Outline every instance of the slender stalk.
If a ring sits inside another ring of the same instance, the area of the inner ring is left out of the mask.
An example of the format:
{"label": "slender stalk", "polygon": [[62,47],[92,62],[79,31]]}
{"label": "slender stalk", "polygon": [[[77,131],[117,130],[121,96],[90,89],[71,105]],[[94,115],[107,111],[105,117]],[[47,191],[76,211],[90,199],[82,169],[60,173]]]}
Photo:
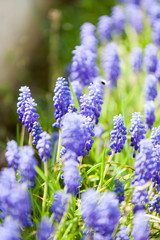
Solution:
{"label": "slender stalk", "polygon": [[[44,215],[45,211],[46,202],[47,194],[48,186],[46,181],[44,184],[43,202],[42,203],[42,215]],[[46,177],[48,177],[48,166],[47,162],[48,161],[44,162],[44,172]]]}
{"label": "slender stalk", "polygon": [[29,135],[29,146],[33,147],[32,146],[32,132],[30,132]]}
{"label": "slender stalk", "polygon": [[24,142],[25,129],[25,125],[22,125],[21,134],[20,147],[22,147]]}
{"label": "slender stalk", "polygon": [[60,157],[61,145],[62,138],[61,137],[61,130],[59,130],[59,134],[58,147],[56,159],[56,162],[58,162]]}

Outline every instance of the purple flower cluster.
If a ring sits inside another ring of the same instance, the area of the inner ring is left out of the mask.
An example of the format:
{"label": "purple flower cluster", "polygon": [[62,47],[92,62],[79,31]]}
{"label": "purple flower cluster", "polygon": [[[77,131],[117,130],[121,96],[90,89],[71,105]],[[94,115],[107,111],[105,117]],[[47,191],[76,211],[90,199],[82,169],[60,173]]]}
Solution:
{"label": "purple flower cluster", "polygon": [[125,197],[124,196],[124,190],[123,183],[119,181],[121,180],[117,179],[115,181],[114,193],[115,191],[117,198],[119,201],[120,204],[123,200],[124,202]]}
{"label": "purple flower cluster", "polygon": [[51,152],[52,152],[51,140],[51,136],[46,132],[42,132],[40,135],[40,139],[38,140],[36,148],[38,149],[38,152],[40,156],[40,158],[43,162],[47,161],[47,157],[50,158],[52,158]]}
{"label": "purple flower cluster", "polygon": [[36,145],[39,139],[40,139],[40,135],[43,131],[42,130],[41,124],[40,126],[39,122],[35,122],[33,125],[32,130],[32,135],[33,139],[32,144],[35,145]]}
{"label": "purple flower cluster", "polygon": [[145,48],[145,52],[144,61],[146,68],[149,73],[154,73],[156,71],[158,60],[157,56],[158,52],[158,50],[156,46],[152,43],[150,44],[148,44]]}
{"label": "purple flower cluster", "polygon": [[116,236],[116,240],[129,240],[129,234],[128,236],[129,228],[128,230],[127,226],[123,225],[120,226],[120,231],[118,232]]}
{"label": "purple flower cluster", "polygon": [[70,89],[68,85],[68,81],[64,78],[60,77],[57,80],[56,85],[54,91],[55,94],[53,98],[54,105],[55,109],[56,109],[54,114],[56,121],[52,126],[55,127],[59,128],[60,126],[62,116],[64,116],[68,111],[69,106],[71,102],[71,94]]}
{"label": "purple flower cluster", "polygon": [[145,240],[149,239],[149,232],[148,223],[148,219],[145,214],[145,211],[143,210],[139,211],[135,214],[133,221],[133,224],[132,235],[134,239],[139,240]]}
{"label": "purple flower cluster", "polygon": [[152,130],[151,137],[151,141],[153,145],[153,146],[160,145],[160,126],[157,128],[153,128]]}
{"label": "purple flower cluster", "polygon": [[151,212],[155,210],[157,213],[160,213],[160,195],[155,195],[151,201],[150,203],[149,210]]}
{"label": "purple flower cluster", "polygon": [[16,141],[12,140],[8,142],[7,145],[7,150],[5,154],[6,159],[8,163],[9,168],[10,167],[13,167],[16,171],[19,165],[19,147]]}
{"label": "purple flower cluster", "polygon": [[145,85],[144,89],[145,93],[145,97],[147,101],[154,100],[156,98],[157,94],[157,81],[155,77],[155,76],[150,74],[150,75],[147,76],[145,80]]}
{"label": "purple flower cluster", "polygon": [[102,59],[102,66],[105,74],[105,78],[110,82],[111,87],[115,87],[117,84],[117,80],[120,74],[120,61],[117,49],[117,47],[116,43],[112,42],[111,41],[104,49]]}
{"label": "purple flower cluster", "polygon": [[154,123],[156,118],[155,115],[155,105],[153,101],[147,101],[144,106],[144,115],[147,126],[147,127],[151,129]]}
{"label": "purple flower cluster", "polygon": [[99,37],[100,37],[100,41],[103,43],[107,42],[111,37],[112,29],[112,21],[111,17],[110,17],[106,15],[102,16],[99,18],[98,25],[97,29]]}
{"label": "purple flower cluster", "polygon": [[[80,101],[80,98],[83,94],[83,87],[81,83],[77,80],[76,81],[72,81],[71,83],[73,91],[77,98],[78,102]],[[74,99],[72,94],[71,97],[71,103],[74,104]]]}
{"label": "purple flower cluster", "polygon": [[119,152],[123,149],[123,145],[124,145],[127,138],[126,139],[127,130],[126,132],[126,127],[124,125],[124,121],[122,116],[121,114],[119,115],[114,116],[113,120],[114,122],[114,127],[112,131],[111,132],[111,137],[110,142],[111,140],[110,148],[111,146],[112,151],[109,151],[109,155],[111,155],[113,150],[115,153]]}
{"label": "purple flower cluster", "polygon": [[125,16],[124,11],[122,7],[117,5],[118,6],[113,7],[112,10],[112,14],[111,18],[112,18],[113,29],[115,32],[116,33],[119,35],[121,35],[124,30],[125,20]]}
{"label": "purple flower cluster", "polygon": [[144,126],[142,118],[144,117],[140,115],[142,114],[138,112],[134,112],[136,113],[132,113],[131,126],[130,130],[129,130],[131,134],[131,142],[130,146],[134,147],[133,157],[135,157],[136,152],[139,148],[139,144],[141,140],[145,138],[145,136],[144,136],[147,132],[145,128],[145,124]]}
{"label": "purple flower cluster", "polygon": [[156,45],[160,46],[160,23],[159,19],[153,23],[152,32],[152,38],[153,40]]}
{"label": "purple flower cluster", "polygon": [[158,60],[157,67],[156,69],[155,76],[158,80],[160,83],[160,60]]}
{"label": "purple flower cluster", "polygon": [[15,219],[9,216],[5,218],[3,223],[4,224],[0,225],[0,232],[1,240],[19,240],[21,239],[20,234],[20,227],[18,221],[15,221]]}
{"label": "purple flower cluster", "polygon": [[48,217],[43,217],[41,220],[41,221],[38,226],[37,236],[37,240],[52,240],[53,238],[53,231],[54,229],[52,224]]}
{"label": "purple flower cluster", "polygon": [[143,57],[141,48],[137,47],[135,48],[133,48],[131,53],[130,60],[132,69],[135,74],[139,73],[141,71],[143,62]]}

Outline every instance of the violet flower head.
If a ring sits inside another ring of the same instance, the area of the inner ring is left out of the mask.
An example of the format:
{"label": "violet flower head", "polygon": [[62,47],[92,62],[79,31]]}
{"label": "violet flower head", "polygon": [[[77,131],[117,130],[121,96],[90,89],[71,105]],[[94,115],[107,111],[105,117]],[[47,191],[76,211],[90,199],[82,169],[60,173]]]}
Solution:
{"label": "violet flower head", "polygon": [[137,47],[135,47],[134,49],[133,47],[130,57],[130,61],[132,69],[135,74],[139,73],[142,69],[143,59],[142,51],[141,48]]}
{"label": "violet flower head", "polygon": [[126,136],[127,132],[126,129],[127,129],[124,125],[124,121],[122,115],[120,114],[115,116],[114,117],[113,119],[114,123],[114,127],[112,131],[111,132],[111,140],[110,138],[111,143],[110,146],[112,150],[111,152],[110,150],[108,154],[111,155],[113,150],[115,153],[119,152],[123,149],[123,145],[124,145],[127,138]]}
{"label": "violet flower head", "polygon": [[34,187],[34,185],[36,173],[35,167],[37,166],[37,161],[35,157],[34,158],[34,153],[35,153],[33,148],[29,146],[23,146],[20,152],[19,166],[20,174],[20,182],[26,182],[28,185],[28,187]]}
{"label": "violet flower head", "polygon": [[139,240],[145,240],[149,239],[149,234],[148,219],[145,214],[145,211],[143,210],[139,211],[135,214],[133,221],[133,224],[132,235],[134,239]]}
{"label": "violet flower head", "polygon": [[41,221],[38,226],[37,237],[36,235],[37,239],[38,240],[52,240],[53,238],[53,233],[54,229],[52,224],[49,218],[47,217],[43,217],[41,220]]}
{"label": "violet flower head", "polygon": [[66,114],[68,111],[69,106],[71,102],[71,94],[70,89],[68,83],[68,82],[65,78],[59,77],[57,80],[56,85],[54,91],[55,95],[54,95],[53,99],[55,110],[54,116],[56,120],[56,122],[51,126],[59,128],[60,126],[62,116]]}
{"label": "violet flower head", "polygon": [[104,15],[100,17],[99,18],[98,24],[97,31],[98,29],[98,34],[100,38],[101,43],[105,43],[106,42],[111,38],[112,28],[112,21],[111,17],[107,16],[108,15]]}
{"label": "violet flower head", "polygon": [[5,154],[6,159],[8,163],[9,168],[10,167],[13,167],[16,171],[19,165],[19,147],[16,141],[12,140],[8,142],[7,145],[7,150]]}
{"label": "violet flower head", "polygon": [[129,240],[129,233],[128,235],[129,229],[126,227],[128,226],[122,225],[120,227],[120,231],[118,232],[116,236],[116,240]]}
{"label": "violet flower head", "polygon": [[160,60],[158,60],[157,67],[156,69],[155,76],[158,80],[160,83]]}
{"label": "violet flower head", "polygon": [[145,138],[145,136],[144,136],[147,132],[145,128],[145,126],[142,119],[144,118],[142,117],[140,112],[134,112],[136,113],[132,113],[131,126],[130,130],[129,130],[131,134],[131,142],[130,146],[134,147],[134,150],[133,157],[135,157],[136,152],[139,148],[139,144],[141,140]]}
{"label": "violet flower head", "polygon": [[154,100],[156,98],[157,94],[157,80],[155,76],[150,74],[150,75],[147,76],[145,80],[145,85],[144,89],[145,93],[145,97],[147,101]]}
{"label": "violet flower head", "polygon": [[153,23],[152,32],[152,38],[155,44],[159,46],[160,46],[160,19],[159,19]]}
{"label": "violet flower head", "polygon": [[39,122],[34,122],[32,129],[32,135],[33,139],[32,144],[35,145],[36,145],[39,139],[40,139],[40,135],[43,131],[42,130],[41,124],[40,126]]}
{"label": "violet flower head", "polygon": [[[80,97],[83,95],[83,87],[79,81],[75,81],[71,82],[71,84],[73,89],[73,93],[74,92],[77,98],[78,102],[80,101]],[[72,94],[71,99],[71,103],[74,104],[74,99]]]}
{"label": "violet flower head", "polygon": [[51,206],[51,211],[52,211],[54,215],[53,218],[56,222],[60,222],[62,217],[64,216],[62,215],[66,212],[67,208],[70,195],[65,193],[64,191],[60,190],[56,192],[55,192],[53,196],[54,198],[54,199]]}
{"label": "violet flower head", "polygon": [[112,17],[113,29],[115,32],[116,33],[119,35],[121,35],[124,30],[125,20],[125,16],[124,11],[122,7],[117,5],[118,6],[113,7],[112,10]]}
{"label": "violet flower head", "polygon": [[151,137],[151,141],[154,146],[159,145],[160,145],[160,126],[157,128],[158,127],[152,128]]}
{"label": "violet flower head", "polygon": [[31,93],[29,87],[25,86],[23,86],[19,89],[20,93],[18,99],[17,108],[17,112],[20,116],[19,115],[19,119],[22,123],[23,125],[24,123],[23,116],[25,112],[25,106],[26,100],[30,98],[31,97]]}
{"label": "violet flower head", "polygon": [[153,172],[151,181],[153,182],[153,187],[155,188],[156,192],[159,192],[160,190],[160,145],[156,144],[158,145],[154,145],[155,159],[155,163],[156,167],[155,167]]}
{"label": "violet flower head", "polygon": [[149,210],[151,212],[155,210],[157,212],[155,213],[160,213],[160,195],[155,195],[151,201],[150,203]]}
{"label": "violet flower head", "polygon": [[99,123],[98,125],[94,127],[94,131],[95,137],[99,138],[100,137],[101,137],[105,130],[104,125]]}
{"label": "violet flower head", "polygon": [[120,74],[120,61],[119,57],[116,43],[112,42],[111,41],[104,49],[104,51],[102,57],[102,66],[104,71],[105,77],[110,83],[111,87],[115,87],[117,84],[117,80]]}
{"label": "violet flower head", "polygon": [[71,69],[71,73],[70,75],[71,81],[78,81],[84,86],[89,85],[98,74],[98,69],[96,61],[96,54],[85,47],[86,46],[80,45],[82,46],[77,46],[76,45],[75,50],[72,51],[73,55]]}
{"label": "violet flower head", "polygon": [[158,48],[152,43],[148,44],[145,48],[145,52],[144,61],[146,68],[149,73],[154,73],[156,71],[158,60],[157,56],[158,52]]}
{"label": "violet flower head", "polygon": [[[149,2],[148,5],[148,10],[147,8],[148,16],[149,20],[152,26],[154,25],[154,22],[159,20],[160,18],[160,5],[158,1],[155,1],[153,0]],[[146,3],[145,4],[146,6]]]}
{"label": "violet flower head", "polygon": [[21,239],[20,232],[20,227],[18,221],[14,221],[16,220],[9,216],[7,216],[4,220],[3,224],[1,225],[0,226],[0,232],[1,240],[19,240]]}
{"label": "violet flower head", "polygon": [[143,30],[143,13],[138,5],[132,4],[128,4],[126,8],[126,12],[128,21],[137,33],[138,34],[140,34]]}
{"label": "violet flower head", "polygon": [[92,51],[92,52],[96,52],[97,48],[98,40],[97,40],[95,32],[96,28],[94,25],[88,22],[87,22],[85,23],[81,26],[80,36],[81,42],[81,44],[84,46],[88,49]]}
{"label": "violet flower head", "polygon": [[147,127],[151,129],[154,123],[156,118],[155,115],[155,105],[153,101],[147,101],[144,105],[144,115],[147,126]]}
{"label": "violet flower head", "polygon": [[125,197],[124,196],[124,190],[123,183],[119,181],[121,180],[117,179],[115,181],[114,193],[115,191],[117,198],[119,201],[120,204],[123,200],[124,202]]}
{"label": "violet flower head", "polygon": [[43,162],[47,161],[47,157],[50,158],[52,158],[51,152],[52,152],[51,140],[51,136],[46,132],[42,132],[40,135],[40,139],[38,140],[36,148],[38,149],[38,151],[40,158]]}

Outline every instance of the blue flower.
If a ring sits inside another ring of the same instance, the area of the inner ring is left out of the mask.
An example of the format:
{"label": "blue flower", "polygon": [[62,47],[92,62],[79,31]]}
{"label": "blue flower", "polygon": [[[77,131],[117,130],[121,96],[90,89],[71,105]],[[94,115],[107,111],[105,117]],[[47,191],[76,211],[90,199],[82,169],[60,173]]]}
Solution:
{"label": "blue flower", "polygon": [[[127,138],[126,139],[127,130],[126,132],[126,127],[124,125],[124,121],[122,116],[121,114],[119,115],[114,116],[113,120],[114,122],[114,128],[112,129],[115,129],[111,131],[111,140],[110,138],[111,143],[110,146],[113,151],[115,151],[115,153],[119,152],[123,149],[123,145],[124,145]],[[110,156],[112,153],[112,151],[110,151],[109,154]]]}
{"label": "blue flower", "polygon": [[155,76],[158,80],[160,83],[160,60],[158,60],[157,67],[156,69]]}
{"label": "blue flower", "polygon": [[56,127],[58,127],[59,129],[60,125],[62,116],[66,114],[68,111],[69,106],[71,102],[71,94],[70,89],[68,85],[68,81],[64,78],[60,77],[57,80],[56,85],[54,91],[55,94],[53,98],[55,110],[54,117],[55,115],[56,122],[51,126]]}
{"label": "blue flower", "polygon": [[124,196],[124,190],[123,183],[119,181],[121,180],[117,179],[115,181],[114,193],[115,192],[117,196],[117,198],[119,201],[120,204],[123,200],[124,202],[125,197]]}
{"label": "blue flower", "polygon": [[32,129],[32,135],[33,139],[32,144],[35,145],[36,145],[39,139],[40,139],[40,135],[43,131],[42,130],[41,124],[40,126],[39,122],[34,122]]}
{"label": "blue flower", "polygon": [[115,32],[119,35],[121,35],[124,30],[125,21],[125,17],[123,8],[122,7],[117,5],[118,6],[113,7],[112,10],[112,14],[111,19],[112,17],[113,28]]}
{"label": "blue flower", "polygon": [[36,172],[35,168],[37,164],[37,161],[35,157],[34,158],[34,153],[35,153],[33,148],[29,146],[23,146],[20,152],[19,166],[20,174],[20,181],[23,182],[27,182],[28,186],[30,187],[34,187],[34,183],[36,174]]}
{"label": "blue flower", "polygon": [[38,140],[36,148],[38,149],[38,151],[40,158],[43,162],[47,161],[47,157],[50,158],[52,158],[51,151],[52,153],[51,139],[50,141],[51,137],[47,132],[42,132],[40,135],[40,139]]}
{"label": "blue flower", "polygon": [[157,213],[160,213],[160,195],[155,195],[151,201],[150,203],[149,210],[151,212],[155,210],[156,210]]}
{"label": "blue flower", "polygon": [[120,231],[118,232],[116,236],[116,240],[129,240],[129,233],[128,235],[129,229],[126,227],[128,226],[122,225],[120,227]]}
{"label": "blue flower", "polygon": [[149,239],[149,233],[148,222],[148,218],[147,218],[144,210],[142,210],[138,211],[135,215],[133,220],[133,224],[132,235],[134,239],[139,240],[145,240]]}
{"label": "blue flower", "polygon": [[158,48],[152,43],[150,44],[148,44],[145,48],[145,52],[144,61],[146,68],[149,73],[155,72],[157,67],[158,60],[157,56],[158,52]]}
{"label": "blue flower", "polygon": [[94,127],[94,131],[95,137],[99,137],[97,138],[101,137],[104,132],[105,131],[104,126],[103,124],[98,124],[98,125]]}
{"label": "blue flower", "polygon": [[111,37],[112,29],[112,21],[111,17],[107,16],[108,15],[104,15],[100,17],[99,18],[98,25],[97,29],[99,37],[100,37],[100,41],[103,43],[107,42]]}
{"label": "blue flower", "polygon": [[[71,84],[73,89],[73,93],[74,92],[76,96],[78,101],[80,101],[80,98],[83,94],[83,87],[79,81],[75,81],[71,82]],[[74,105],[74,99],[72,94],[71,99],[71,101]]]}
{"label": "blue flower", "polygon": [[54,198],[54,199],[51,206],[51,210],[53,213],[54,214],[53,217],[55,221],[60,222],[62,217],[64,216],[62,215],[66,212],[67,208],[70,195],[65,193],[64,191],[60,190],[56,192],[55,192],[53,196]]}
{"label": "blue flower", "polygon": [[160,25],[159,18],[158,20],[154,21],[152,29],[152,38],[156,45],[160,46]]}
{"label": "blue flower", "polygon": [[110,43],[104,48],[102,58],[102,66],[105,74],[105,78],[110,81],[110,83],[111,87],[115,87],[117,84],[117,80],[120,74],[120,61],[117,49],[117,47],[116,43],[112,42],[113,43]]}
{"label": "blue flower", "polygon": [[12,140],[8,142],[7,145],[7,150],[5,154],[6,159],[8,163],[9,168],[10,167],[14,167],[14,168],[16,171],[19,165],[19,147],[16,141]]}
{"label": "blue flower", "polygon": [[153,101],[147,101],[144,106],[144,115],[147,126],[147,127],[151,129],[154,123],[156,118],[155,115],[155,105]]}
{"label": "blue flower", "polygon": [[18,221],[17,221],[13,218],[9,216],[7,216],[4,221],[2,225],[0,225],[0,232],[1,240],[19,240],[21,239],[20,232],[20,227]]}
{"label": "blue flower", "polygon": [[70,77],[72,82],[73,81],[78,80],[83,86],[88,85],[89,85],[98,74],[98,69],[96,61],[96,54],[84,46],[82,45],[80,46],[76,46],[74,51],[73,52],[74,55],[72,59],[71,72]]}
{"label": "blue flower", "polygon": [[157,81],[155,77],[155,76],[150,74],[150,75],[147,76],[145,80],[145,85],[144,89],[145,93],[145,97],[147,101],[154,100],[156,98],[157,94]]}
{"label": "blue flower", "polygon": [[158,128],[154,127],[156,128],[152,128],[151,137],[152,144],[155,146],[156,145],[160,145],[160,125]]}
{"label": "blue flower", "polygon": [[160,18],[160,6],[159,2],[152,0],[153,1],[149,1],[147,8],[148,15],[151,25],[153,26],[155,21],[159,20]]}
{"label": "blue flower", "polygon": [[141,48],[137,47],[135,48],[133,48],[131,53],[130,60],[132,69],[135,74],[139,73],[140,72],[142,68],[143,60],[142,52]]}
{"label": "blue flower", "polygon": [[48,217],[43,217],[41,220],[41,221],[38,226],[37,236],[37,240],[52,240],[53,238],[53,231],[54,229],[52,224]]}

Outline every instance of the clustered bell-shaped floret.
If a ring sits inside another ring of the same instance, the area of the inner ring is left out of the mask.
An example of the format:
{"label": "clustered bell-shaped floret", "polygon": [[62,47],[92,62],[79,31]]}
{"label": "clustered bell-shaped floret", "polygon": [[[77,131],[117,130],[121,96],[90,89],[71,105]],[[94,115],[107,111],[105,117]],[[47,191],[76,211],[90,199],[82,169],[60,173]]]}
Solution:
{"label": "clustered bell-shaped floret", "polygon": [[13,218],[9,216],[8,216],[4,219],[3,224],[0,225],[0,236],[2,240],[19,240],[21,239],[20,232],[20,226],[18,222],[19,221],[17,221]]}
{"label": "clustered bell-shaped floret", "polygon": [[116,240],[129,240],[129,233],[128,235],[129,229],[126,227],[128,226],[122,225],[120,227],[120,231],[118,232],[116,236]]}
{"label": "clustered bell-shaped floret", "polygon": [[51,152],[52,152],[51,136],[46,132],[42,132],[40,135],[40,139],[38,140],[36,148],[38,149],[38,151],[40,158],[43,162],[46,162],[47,161],[47,157],[50,158],[52,158]]}
{"label": "clustered bell-shaped floret", "polygon": [[26,100],[30,98],[31,97],[31,93],[29,87],[25,86],[23,86],[19,89],[20,93],[18,99],[17,108],[17,112],[20,116],[19,115],[19,119],[22,123],[23,124],[24,124],[23,119],[23,118],[25,111],[25,106]]}
{"label": "clustered bell-shaped floret", "polygon": [[39,122],[34,122],[32,129],[32,135],[33,139],[32,144],[35,145],[36,145],[39,139],[40,139],[40,135],[43,131],[42,130],[41,124],[40,126]]}
{"label": "clustered bell-shaped floret", "polygon": [[152,31],[152,38],[156,45],[160,46],[160,24],[159,19],[157,22],[156,20],[153,24]]}
{"label": "clustered bell-shaped floret", "polygon": [[158,52],[158,48],[152,43],[150,44],[148,44],[145,48],[145,54],[144,61],[146,68],[149,74],[150,73],[154,73],[156,71],[158,60],[157,56]]}
{"label": "clustered bell-shaped floret", "polygon": [[147,126],[147,127],[151,129],[154,123],[156,118],[155,115],[155,105],[153,101],[147,101],[144,106],[144,115]]}
{"label": "clustered bell-shaped floret", "polygon": [[45,216],[41,219],[41,221],[38,225],[38,229],[37,233],[36,237],[37,235],[37,240],[52,240],[53,238],[53,233],[54,229],[52,224],[49,218]]}
{"label": "clustered bell-shaped floret", "polygon": [[150,203],[149,210],[151,212],[155,210],[157,213],[160,213],[160,195],[156,194],[153,198]]}
{"label": "clustered bell-shaped floret", "polygon": [[148,101],[152,100],[153,102],[157,95],[157,80],[154,75],[151,75],[151,74],[147,76],[145,80],[145,87],[144,89],[145,93],[145,97],[147,101]]}
{"label": "clustered bell-shaped floret", "polygon": [[14,140],[12,140],[8,142],[7,145],[7,150],[5,154],[6,159],[8,163],[9,168],[10,167],[13,167],[16,171],[19,165],[19,147],[16,141]]}
{"label": "clustered bell-shaped floret", "polygon": [[125,17],[123,9],[121,6],[117,5],[118,6],[114,6],[112,9],[112,13],[111,16],[112,14],[111,18],[112,18],[113,29],[115,32],[116,33],[119,35],[121,35],[124,30],[125,21]]}
{"label": "clustered bell-shaped floret", "polygon": [[54,95],[53,99],[55,110],[54,117],[55,115],[56,122],[51,126],[59,128],[60,126],[62,117],[68,112],[68,109],[71,102],[71,94],[70,89],[68,83],[68,82],[65,78],[59,77],[57,80],[56,85],[54,91],[55,95]]}
{"label": "clustered bell-shaped floret", "polygon": [[99,18],[98,25],[97,29],[99,37],[100,37],[100,41],[103,43],[107,42],[111,37],[112,29],[112,21],[111,17],[107,16],[108,15],[104,15],[100,17]]}
{"label": "clustered bell-shaped floret", "polygon": [[158,60],[157,67],[156,69],[155,76],[158,80],[160,83],[160,60]]}
{"label": "clustered bell-shaped floret", "polygon": [[154,146],[159,145],[160,145],[160,126],[157,128],[158,127],[152,128],[151,137],[151,141]]}
{"label": "clustered bell-shaped floret", "polygon": [[130,130],[129,130],[131,134],[131,142],[130,146],[134,147],[134,150],[133,157],[135,157],[136,152],[139,148],[139,144],[141,140],[145,138],[145,136],[144,136],[147,132],[145,128],[145,125],[143,123],[143,119],[142,121],[143,115],[142,117],[140,112],[134,112],[136,113],[132,113],[131,126]]}
{"label": "clustered bell-shaped floret", "polygon": [[121,180],[117,179],[115,181],[114,193],[115,191],[117,198],[119,201],[120,204],[123,200],[124,202],[125,197],[124,196],[124,190],[123,183],[119,181]]}
{"label": "clustered bell-shaped floret", "polygon": [[135,74],[139,73],[141,71],[143,62],[143,57],[141,48],[137,47],[135,47],[134,49],[133,47],[131,54],[130,59],[132,70]]}
{"label": "clustered bell-shaped floret", "polygon": [[111,137],[110,142],[111,140],[110,148],[111,146],[112,151],[109,151],[109,155],[111,155],[113,150],[115,153],[119,152],[123,149],[123,145],[124,145],[127,138],[126,139],[127,130],[126,132],[126,127],[124,125],[124,121],[122,116],[121,114],[119,115],[114,116],[113,120],[114,122],[114,127],[112,131],[111,132]]}
{"label": "clustered bell-shaped floret", "polygon": [[149,239],[149,232],[148,223],[148,219],[146,215],[144,210],[142,210],[138,211],[135,215],[133,220],[133,224],[132,235],[134,239],[139,240],[145,240]]}

